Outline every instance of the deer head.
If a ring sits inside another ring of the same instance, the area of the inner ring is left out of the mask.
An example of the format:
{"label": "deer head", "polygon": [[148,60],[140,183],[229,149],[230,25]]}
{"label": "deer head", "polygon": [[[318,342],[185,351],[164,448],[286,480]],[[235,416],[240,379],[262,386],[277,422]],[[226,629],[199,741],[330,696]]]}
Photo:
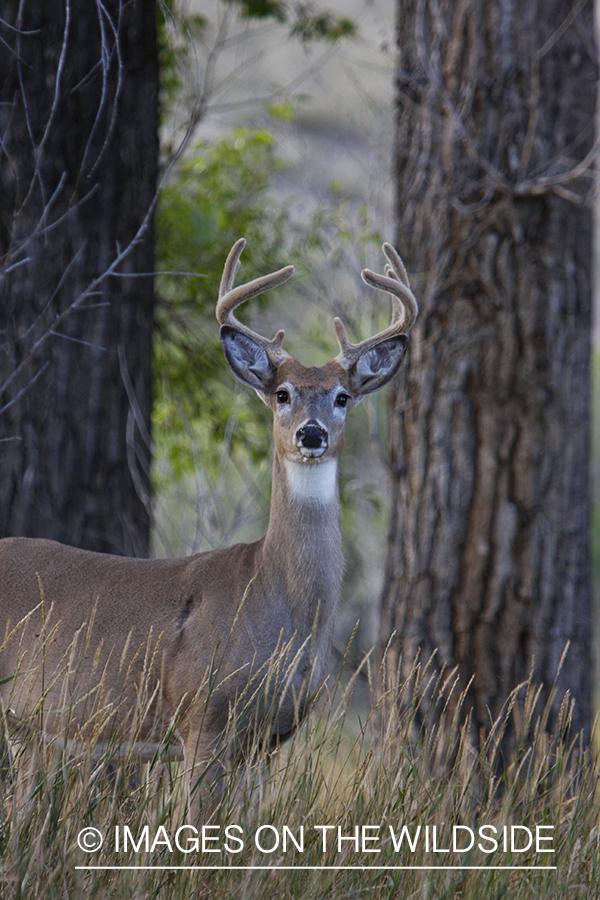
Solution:
{"label": "deer head", "polygon": [[383,251],[388,261],[384,276],[365,269],[361,277],[370,286],[390,293],[392,301],[391,323],[384,331],[356,344],[351,343],[340,319],[334,318],[334,325],[341,353],[320,367],[305,367],[283,348],[284,330],[279,330],[271,340],[253,331],[235,318],[234,311],[240,304],[286,282],[294,274],[292,265],[234,288],[234,282],[246,240],[240,238],[233,247],[225,264],[216,311],[217,318],[221,326],[220,335],[227,361],[234,374],[243,382],[253,388],[274,413],[274,438],[276,455],[291,464],[316,465],[338,458],[341,451],[347,412],[367,394],[377,390],[390,381],[401,365],[408,340],[407,335],[417,316],[418,308],[405,268],[398,254],[390,244],[383,244]]}

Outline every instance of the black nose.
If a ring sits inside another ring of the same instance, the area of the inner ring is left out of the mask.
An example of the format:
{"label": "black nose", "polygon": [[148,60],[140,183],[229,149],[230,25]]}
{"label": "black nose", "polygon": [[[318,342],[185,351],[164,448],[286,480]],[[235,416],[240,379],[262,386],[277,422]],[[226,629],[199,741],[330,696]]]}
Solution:
{"label": "black nose", "polygon": [[327,446],[327,432],[317,422],[309,422],[297,430],[296,437],[298,444],[308,449],[317,449]]}

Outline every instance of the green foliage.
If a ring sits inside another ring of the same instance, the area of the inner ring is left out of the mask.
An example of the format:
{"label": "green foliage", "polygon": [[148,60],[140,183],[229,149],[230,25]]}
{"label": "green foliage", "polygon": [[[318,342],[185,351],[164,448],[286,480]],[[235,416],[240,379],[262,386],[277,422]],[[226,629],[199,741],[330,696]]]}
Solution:
{"label": "green foliage", "polygon": [[[155,348],[155,431],[158,459],[169,459],[173,475],[183,475],[192,465],[187,448],[190,428],[202,448],[207,470],[219,465],[219,451],[231,414],[234,395],[232,379],[224,363],[214,311],[224,261],[233,243],[242,235],[249,241],[242,258],[243,277],[246,281],[287,264],[283,245],[290,230],[285,208],[270,201],[267,192],[272,174],[279,168],[273,136],[265,130],[238,129],[214,143],[203,141],[196,146],[194,158],[183,163],[161,197],[157,214],[157,269],[165,273],[157,279],[158,295]],[[269,445],[268,413],[252,403],[250,412],[240,407],[233,449],[242,445],[255,457],[265,456]]]}
{"label": "green foliage", "polygon": [[338,16],[328,11],[316,10],[313,4],[299,4],[296,10],[296,18],[291,30],[292,36],[299,37],[302,41],[325,40],[332,42],[345,38],[356,36],[356,26],[352,19],[342,16]]}
{"label": "green foliage", "polygon": [[226,0],[229,4],[234,4],[239,7],[243,15],[248,18],[264,18],[271,17],[281,22],[285,21],[287,17],[286,5],[278,0]]}
{"label": "green foliage", "polygon": [[270,17],[282,23],[289,23],[291,35],[304,41],[325,40],[333,42],[343,38],[356,36],[356,25],[352,20],[344,16],[340,16],[328,10],[318,9],[313,3],[300,3],[288,5],[280,0],[226,0],[226,2],[239,7],[241,14],[247,18],[261,19]]}
{"label": "green foliage", "polygon": [[286,101],[275,102],[267,104],[266,108],[271,117],[276,120],[290,124],[295,120],[297,114],[298,100],[299,99],[296,98]]}

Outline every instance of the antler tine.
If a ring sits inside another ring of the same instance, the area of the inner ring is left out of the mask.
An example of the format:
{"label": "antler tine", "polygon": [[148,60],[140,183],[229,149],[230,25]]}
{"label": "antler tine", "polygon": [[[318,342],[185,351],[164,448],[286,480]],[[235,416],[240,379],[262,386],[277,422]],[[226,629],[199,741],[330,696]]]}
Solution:
{"label": "antler tine", "polygon": [[[409,331],[418,315],[418,304],[412,291],[406,269],[400,256],[392,245],[386,242],[382,249],[389,263],[385,267],[385,275],[377,274],[366,268],[361,274],[364,282],[377,289],[386,290],[392,295],[392,302],[394,309],[402,312],[401,324],[405,332]],[[404,302],[400,305],[395,297]]]}
{"label": "antler tine", "polygon": [[240,257],[246,244],[245,238],[240,238],[233,246],[230,251],[226,260],[220,284],[219,293],[219,300],[232,289],[236,275],[240,265]]}
{"label": "antler tine", "polygon": [[386,265],[386,270],[390,269],[396,276],[398,278],[410,289],[410,284],[407,272],[401,257],[393,246],[387,242],[385,242],[382,248],[389,265]]}
{"label": "antler tine", "polygon": [[354,362],[368,349],[386,338],[408,333],[417,318],[419,306],[411,289],[406,269],[397,251],[388,243],[384,243],[382,249],[388,261],[384,275],[375,273],[368,269],[364,269],[361,274],[363,281],[371,287],[390,292],[392,304],[391,323],[387,328],[370,338],[356,344],[349,340],[344,325],[338,317],[333,320],[341,353],[335,359],[347,368]]}
{"label": "antler tine", "polygon": [[257,278],[234,289],[233,284],[240,265],[240,256],[247,242],[241,237],[230,250],[224,268],[219,291],[219,297],[216,307],[216,316],[220,325],[227,325],[246,335],[262,346],[277,365],[290,356],[281,346],[285,334],[283,330],[278,331],[272,341],[239,322],[234,315],[234,310],[244,302],[286,282],[293,275],[294,267],[290,265],[275,272]]}

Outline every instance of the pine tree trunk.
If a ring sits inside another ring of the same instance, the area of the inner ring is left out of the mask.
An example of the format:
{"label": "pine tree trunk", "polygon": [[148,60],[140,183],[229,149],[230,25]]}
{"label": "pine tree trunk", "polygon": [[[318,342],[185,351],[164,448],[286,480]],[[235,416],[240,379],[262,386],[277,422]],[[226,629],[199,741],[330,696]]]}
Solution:
{"label": "pine tree trunk", "polygon": [[571,645],[558,678],[558,703],[567,689],[575,700],[573,728],[589,730],[591,719],[591,598],[589,544],[589,479],[591,247],[592,217],[589,196],[597,70],[591,1],[573,6],[570,0],[444,0],[437,5],[409,0],[398,4],[397,135],[397,245],[412,276],[422,310],[411,340],[410,364],[391,399],[394,486],[382,610],[381,650],[391,639],[388,663],[407,675],[417,652],[425,659],[437,648],[436,666],[457,666],[463,688],[474,675],[468,699],[477,733],[497,715],[511,690],[533,673],[548,698],[567,641]]}
{"label": "pine tree trunk", "polygon": [[[145,556],[149,538],[149,460],[151,340],[153,317],[153,277],[123,277],[153,272],[153,220],[149,214],[156,187],[158,156],[157,118],[158,72],[155,0],[109,1],[100,6],[87,0],[3,0],[0,29],[3,47],[0,57],[0,386],[0,534],[50,537],[85,548]],[[136,236],[147,216],[146,226],[113,277],[102,277]]]}

